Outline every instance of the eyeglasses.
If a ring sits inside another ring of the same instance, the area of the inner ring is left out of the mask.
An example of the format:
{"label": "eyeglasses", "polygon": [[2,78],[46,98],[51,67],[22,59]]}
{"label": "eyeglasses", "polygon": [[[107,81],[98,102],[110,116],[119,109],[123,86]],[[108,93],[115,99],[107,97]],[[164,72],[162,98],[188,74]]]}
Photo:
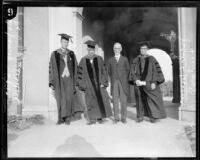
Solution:
{"label": "eyeglasses", "polygon": [[149,48],[144,47],[146,48],[139,48],[142,50],[147,50]]}

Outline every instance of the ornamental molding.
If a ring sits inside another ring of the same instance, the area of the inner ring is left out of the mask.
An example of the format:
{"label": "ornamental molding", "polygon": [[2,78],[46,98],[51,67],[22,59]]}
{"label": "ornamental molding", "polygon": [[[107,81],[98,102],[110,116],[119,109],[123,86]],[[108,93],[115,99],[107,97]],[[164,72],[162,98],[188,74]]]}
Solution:
{"label": "ornamental molding", "polygon": [[73,13],[79,20],[84,21],[82,20],[86,18],[85,17],[81,15],[78,11],[73,11]]}

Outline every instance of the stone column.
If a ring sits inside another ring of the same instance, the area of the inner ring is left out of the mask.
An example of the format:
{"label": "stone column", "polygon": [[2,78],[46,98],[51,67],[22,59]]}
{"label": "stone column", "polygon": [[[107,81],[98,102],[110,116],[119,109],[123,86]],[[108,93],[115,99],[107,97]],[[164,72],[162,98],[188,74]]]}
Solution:
{"label": "stone column", "polygon": [[[85,46],[84,46],[83,42],[82,33],[82,22],[84,18],[82,15],[83,8],[81,7],[76,7],[73,12],[75,19],[74,17],[76,27],[75,30],[75,39],[74,39],[76,42],[76,48],[75,52],[77,59],[78,63],[79,63],[81,59],[84,55],[84,54],[83,50]],[[86,108],[86,106],[85,95],[83,91],[77,90],[77,94],[80,100],[82,106]]]}
{"label": "stone column", "polygon": [[172,68],[173,74],[173,96],[172,103],[180,103],[180,79],[179,74],[180,76],[179,67],[180,69],[179,64],[179,59],[177,58],[173,59],[172,57],[171,61],[172,59],[172,66],[173,70]]}
{"label": "stone column", "polygon": [[74,19],[75,27],[74,40],[76,44],[75,51],[75,53],[77,57],[77,61],[79,62],[83,55],[82,48],[83,48],[82,39],[82,22],[84,18],[82,15],[82,8],[78,7],[76,9],[75,7],[73,11]]}
{"label": "stone column", "polygon": [[18,66],[20,66],[19,75],[19,99],[21,102],[20,104],[19,102],[17,109],[17,113],[20,115],[22,115],[23,101],[24,100],[23,97],[23,83],[22,79],[23,75],[23,67],[22,69],[23,63],[23,59],[25,50],[24,47],[24,42],[23,31],[24,21],[23,23],[24,17],[24,9],[23,7],[19,7],[18,10],[19,25],[18,26],[19,28],[18,32],[19,36],[18,41],[18,51],[20,54],[19,58],[18,59]]}
{"label": "stone column", "polygon": [[[10,20],[7,20],[7,59],[7,89],[8,111],[8,115],[17,115],[18,113],[18,90],[18,81],[19,79],[17,77],[17,63],[18,45],[19,33],[17,28],[19,27],[19,14],[17,13],[16,17]],[[19,9],[18,7],[18,9],[17,12]]]}
{"label": "stone column", "polygon": [[179,119],[182,120],[186,121],[195,122],[196,104],[196,61],[195,63],[196,57],[196,30],[197,16],[197,12],[196,8],[179,8],[178,10],[179,34],[179,40],[180,62],[180,68],[181,98],[181,105],[179,109]]}
{"label": "stone column", "polygon": [[24,46],[26,49],[25,54],[23,60],[23,85],[24,87],[23,91],[24,103],[23,114],[28,114],[32,115],[37,113],[38,114],[44,114],[46,117],[48,114],[48,73],[48,68],[49,59],[48,61],[49,47],[49,42],[48,44],[49,36],[49,32],[48,28],[49,24],[48,17],[48,8],[44,7],[24,7]]}

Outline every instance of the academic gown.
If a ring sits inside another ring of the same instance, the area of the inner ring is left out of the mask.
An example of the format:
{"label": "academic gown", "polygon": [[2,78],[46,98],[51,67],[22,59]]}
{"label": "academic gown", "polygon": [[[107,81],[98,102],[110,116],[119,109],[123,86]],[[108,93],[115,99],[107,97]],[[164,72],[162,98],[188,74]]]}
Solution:
{"label": "academic gown", "polygon": [[[144,58],[140,55],[134,59],[132,65],[131,63],[131,67],[129,77],[129,81],[134,84],[135,93],[137,110],[137,117],[141,117],[146,116],[154,118],[165,118],[166,116],[166,112],[165,112],[163,100],[161,90],[159,85],[163,83],[165,80],[161,69],[159,64],[153,56],[149,56],[149,55],[145,58]],[[135,84],[136,80],[146,81],[146,86],[139,86],[139,87]],[[151,83],[155,83],[156,84],[156,88],[152,90],[151,87]]]}
{"label": "academic gown", "polygon": [[[99,55],[95,55],[92,57],[93,61],[92,64],[90,61],[91,57],[86,56],[81,59],[78,69],[78,83],[79,89],[85,92],[85,96],[87,109],[87,113],[90,120],[95,120],[101,118],[109,117],[112,116],[111,106],[110,105],[108,93],[107,94],[106,88],[108,85],[108,76],[105,65],[103,61],[102,57],[98,56]],[[101,84],[105,86],[106,87],[100,87]]]}
{"label": "academic gown", "polygon": [[68,118],[68,117],[73,119],[76,115],[81,113],[83,111],[83,107],[80,105],[80,101],[77,95],[76,87],[77,81],[77,62],[76,57],[73,51],[68,50],[67,57],[67,64],[70,76],[66,77],[67,76],[62,77],[62,74],[65,67],[65,63],[63,57],[63,55],[61,49],[57,49],[59,50],[54,51],[51,55],[49,66],[49,86],[53,86],[55,89],[55,96],[57,104],[58,112],[58,120],[62,121],[65,119],[63,118]]}

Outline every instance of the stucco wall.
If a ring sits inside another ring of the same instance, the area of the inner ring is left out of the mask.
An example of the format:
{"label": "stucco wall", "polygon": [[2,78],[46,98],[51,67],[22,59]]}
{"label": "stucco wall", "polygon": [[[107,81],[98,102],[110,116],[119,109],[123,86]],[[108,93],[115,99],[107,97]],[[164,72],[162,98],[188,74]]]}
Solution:
{"label": "stucco wall", "polygon": [[34,110],[45,110],[48,105],[48,78],[49,44],[48,42],[49,38],[49,33],[48,12],[48,8],[36,7],[25,7],[24,10],[24,46],[26,49],[26,56],[24,57],[23,68],[23,83],[25,90],[23,91],[25,104],[24,111],[29,110],[29,111]]}

